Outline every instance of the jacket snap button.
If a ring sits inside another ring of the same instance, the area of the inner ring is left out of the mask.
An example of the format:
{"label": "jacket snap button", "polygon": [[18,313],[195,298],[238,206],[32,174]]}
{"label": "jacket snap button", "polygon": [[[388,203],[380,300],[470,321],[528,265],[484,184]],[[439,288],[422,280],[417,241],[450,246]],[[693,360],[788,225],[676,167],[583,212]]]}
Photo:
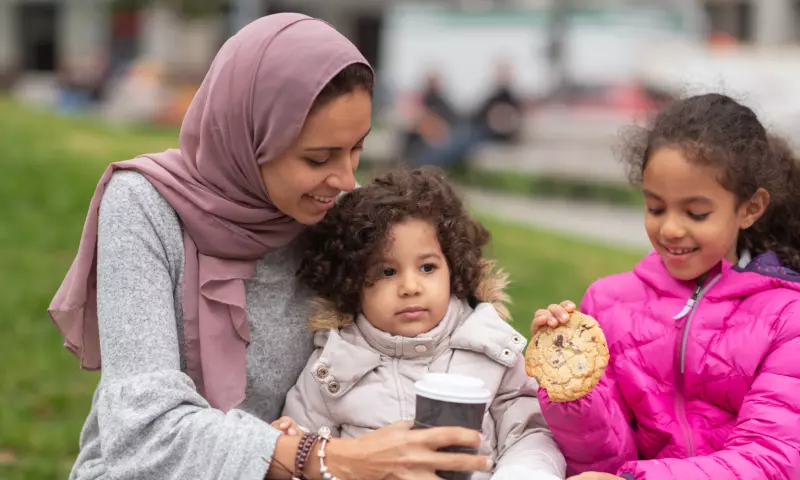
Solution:
{"label": "jacket snap button", "polygon": [[316,370],[316,374],[318,378],[326,378],[329,372],[328,370],[325,366],[321,366]]}
{"label": "jacket snap button", "polygon": [[506,357],[508,357],[512,355],[512,354],[511,350],[507,349],[505,349],[502,351],[502,355]]}
{"label": "jacket snap button", "polygon": [[424,345],[423,345],[419,344],[421,345],[416,345],[414,348],[415,352],[420,353],[424,353],[427,351],[427,347]]}
{"label": "jacket snap button", "polygon": [[513,343],[514,343],[518,344],[523,342],[523,338],[520,336],[514,336],[512,339]]}
{"label": "jacket snap button", "polygon": [[334,381],[335,382],[331,382],[328,386],[328,391],[332,394],[333,394],[337,393],[340,389],[340,385],[339,383]]}

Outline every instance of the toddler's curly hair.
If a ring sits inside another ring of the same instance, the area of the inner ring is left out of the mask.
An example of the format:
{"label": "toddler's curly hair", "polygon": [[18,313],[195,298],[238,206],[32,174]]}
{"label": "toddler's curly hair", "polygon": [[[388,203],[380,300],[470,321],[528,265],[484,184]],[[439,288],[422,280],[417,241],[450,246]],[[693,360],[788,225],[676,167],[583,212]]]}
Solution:
{"label": "toddler's curly hair", "polygon": [[485,267],[482,258],[482,248],[491,240],[489,231],[470,216],[461,199],[440,169],[432,167],[424,167],[413,170],[396,169],[376,177],[373,182],[343,196],[321,222],[306,229],[301,236],[304,249],[304,258],[297,273],[301,282],[308,286],[319,296],[333,303],[338,312],[355,315],[360,312],[361,291],[368,281],[367,268],[380,249],[384,247],[390,229],[395,225],[411,219],[428,221],[435,227],[441,247],[450,269],[452,294],[462,299],[472,300]]}

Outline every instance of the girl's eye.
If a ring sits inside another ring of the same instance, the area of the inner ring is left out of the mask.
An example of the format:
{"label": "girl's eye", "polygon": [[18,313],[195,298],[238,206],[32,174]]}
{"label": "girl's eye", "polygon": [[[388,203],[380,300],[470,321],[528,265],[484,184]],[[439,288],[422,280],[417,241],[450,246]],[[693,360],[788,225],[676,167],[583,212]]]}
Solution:
{"label": "girl's eye", "polygon": [[396,270],[393,268],[385,268],[382,270],[382,274],[384,277],[388,277],[393,276],[396,274]]}
{"label": "girl's eye", "polygon": [[690,212],[689,215],[693,220],[700,221],[706,220],[709,214],[709,213],[698,214],[694,214]]}
{"label": "girl's eye", "polygon": [[425,273],[431,273],[436,269],[435,265],[431,264],[425,264],[420,267],[420,271],[424,272]]}
{"label": "girl's eye", "polygon": [[657,216],[657,215],[661,215],[664,211],[664,209],[658,208],[648,208],[647,210],[649,214]]}

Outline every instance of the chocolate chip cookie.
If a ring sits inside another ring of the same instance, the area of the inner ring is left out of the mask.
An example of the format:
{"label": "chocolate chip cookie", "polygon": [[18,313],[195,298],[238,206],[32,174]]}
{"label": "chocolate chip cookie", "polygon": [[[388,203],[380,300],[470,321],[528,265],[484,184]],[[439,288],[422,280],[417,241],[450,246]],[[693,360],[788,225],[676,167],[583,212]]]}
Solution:
{"label": "chocolate chip cookie", "polygon": [[526,372],[538,382],[547,391],[549,399],[554,402],[566,402],[576,400],[585,396],[595,387],[605,371],[609,358],[609,353],[604,333],[595,319],[579,312],[574,312],[567,323],[555,328],[544,326],[536,332],[526,350]]}

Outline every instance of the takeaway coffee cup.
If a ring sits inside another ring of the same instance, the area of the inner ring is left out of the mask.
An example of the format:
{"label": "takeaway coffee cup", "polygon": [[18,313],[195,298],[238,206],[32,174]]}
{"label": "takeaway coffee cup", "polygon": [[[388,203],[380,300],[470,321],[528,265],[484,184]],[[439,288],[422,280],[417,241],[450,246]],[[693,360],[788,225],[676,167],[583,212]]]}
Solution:
{"label": "takeaway coffee cup", "polygon": [[[430,373],[415,383],[416,399],[416,411],[414,429],[420,429],[445,426],[458,426],[480,431],[487,405],[491,399],[491,394],[484,386],[482,381],[473,377],[455,374],[435,373]],[[436,474],[446,480],[467,480],[472,476],[471,472],[449,472],[441,471]],[[476,449],[464,447],[447,447],[440,450],[450,452],[477,453]]]}

